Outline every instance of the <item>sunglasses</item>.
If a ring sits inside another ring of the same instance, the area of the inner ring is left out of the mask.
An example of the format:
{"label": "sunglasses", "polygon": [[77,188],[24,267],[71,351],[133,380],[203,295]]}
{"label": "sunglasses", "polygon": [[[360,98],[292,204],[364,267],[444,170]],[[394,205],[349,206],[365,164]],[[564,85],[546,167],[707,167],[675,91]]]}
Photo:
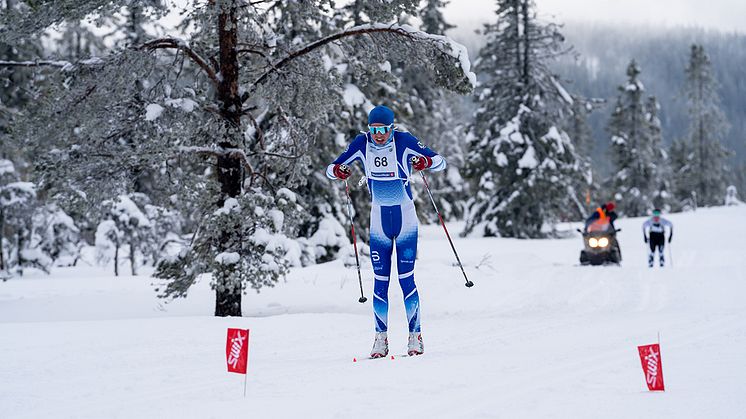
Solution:
{"label": "sunglasses", "polygon": [[388,133],[392,128],[393,130],[393,124],[386,126],[368,126],[369,130],[371,134],[384,134]]}

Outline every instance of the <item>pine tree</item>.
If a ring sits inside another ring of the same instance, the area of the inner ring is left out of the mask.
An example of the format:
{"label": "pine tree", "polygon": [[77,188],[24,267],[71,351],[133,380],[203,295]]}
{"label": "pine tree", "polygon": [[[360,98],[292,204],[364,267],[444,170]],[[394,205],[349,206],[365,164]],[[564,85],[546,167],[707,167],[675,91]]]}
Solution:
{"label": "pine tree", "polygon": [[554,224],[563,219],[578,219],[584,210],[574,186],[586,175],[569,136],[560,128],[572,111],[572,99],[546,66],[550,60],[563,52],[563,38],[555,24],[541,24],[535,17],[533,1],[528,0],[498,0],[497,23],[485,25],[487,44],[480,52],[477,67],[485,77],[477,93],[479,107],[467,136],[469,149],[466,160],[466,175],[472,179],[477,196],[470,200],[466,231],[489,236],[523,237],[543,237],[553,230]]}
{"label": "pine tree", "polygon": [[651,178],[653,182],[651,185],[651,192],[653,208],[663,208],[670,211],[671,194],[672,188],[669,156],[663,145],[663,138],[660,117],[659,119],[660,104],[655,96],[650,96],[647,101],[646,106],[645,121],[652,154]]}
{"label": "pine tree", "polygon": [[672,189],[673,198],[672,209],[676,211],[688,211],[696,209],[696,186],[694,177],[691,173],[696,167],[692,164],[694,161],[694,152],[689,142],[683,139],[677,139],[672,142],[669,151],[671,170],[673,182]]}
{"label": "pine tree", "polygon": [[691,170],[682,173],[681,183],[693,186],[692,191],[681,190],[682,195],[677,196],[678,200],[685,199],[694,191],[698,206],[722,205],[727,182],[728,170],[726,166],[726,158],[729,154],[721,142],[728,128],[728,124],[720,107],[720,101],[717,92],[718,84],[712,72],[712,65],[708,56],[701,45],[692,45],[689,62],[686,71],[686,83],[684,88],[689,112],[689,126],[687,140],[692,151]]}
{"label": "pine tree", "polygon": [[[442,173],[426,174],[436,204],[441,214],[446,220],[451,219],[462,218],[465,210],[468,189],[461,173],[464,165],[464,124],[456,123],[458,119],[454,111],[458,106],[459,96],[439,88],[431,75],[421,73],[415,66],[397,65],[396,74],[401,81],[397,93],[402,99],[404,106],[400,106],[403,123],[416,137],[443,156],[447,161],[447,169]],[[429,0],[424,3],[418,14],[422,21],[421,30],[436,35],[444,36],[446,31],[454,27],[446,21],[441,9],[450,2],[441,0]],[[420,186],[412,188],[418,214],[420,220],[437,223],[438,219],[418,174],[413,181]]]}
{"label": "pine tree", "polygon": [[607,129],[611,135],[611,153],[614,173],[607,182],[610,189],[610,197],[617,201],[619,212],[628,216],[642,216],[656,206],[654,200],[660,193],[661,188],[665,188],[666,159],[661,147],[660,123],[657,117],[658,105],[654,98],[645,103],[644,99],[645,85],[639,80],[640,68],[633,59],[626,70],[628,80],[626,84],[618,87],[619,94]]}

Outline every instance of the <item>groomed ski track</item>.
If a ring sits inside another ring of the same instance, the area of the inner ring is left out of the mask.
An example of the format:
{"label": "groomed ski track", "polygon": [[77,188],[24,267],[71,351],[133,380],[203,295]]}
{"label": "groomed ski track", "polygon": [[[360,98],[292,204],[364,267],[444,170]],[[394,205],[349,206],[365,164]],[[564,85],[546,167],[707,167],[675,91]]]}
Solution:
{"label": "groomed ski track", "polygon": [[[619,220],[623,266],[579,267],[580,237],[554,240],[520,240],[453,237],[474,287],[467,289],[440,226],[422,227],[416,278],[422,303],[424,356],[352,363],[368,354],[374,336],[371,309],[372,276],[367,258],[361,257],[367,304],[358,304],[357,272],[338,261],[293,271],[284,284],[244,296],[244,318],[212,318],[214,299],[205,277],[191,291],[188,299],[166,304],[156,298],[148,276],[114,278],[107,270],[91,267],[56,269],[51,276],[35,275],[0,283],[0,417],[7,418],[412,418],[736,418],[746,413],[746,206],[664,215],[674,223],[673,267],[649,269],[641,231],[642,218]],[[243,376],[225,372],[225,336],[227,327],[251,328],[247,398],[243,398]],[[646,390],[636,346],[655,342],[660,332],[666,393],[650,393]],[[406,322],[398,283],[390,286],[389,344],[393,355],[406,353]],[[457,223],[448,226],[454,234],[462,229]]]}

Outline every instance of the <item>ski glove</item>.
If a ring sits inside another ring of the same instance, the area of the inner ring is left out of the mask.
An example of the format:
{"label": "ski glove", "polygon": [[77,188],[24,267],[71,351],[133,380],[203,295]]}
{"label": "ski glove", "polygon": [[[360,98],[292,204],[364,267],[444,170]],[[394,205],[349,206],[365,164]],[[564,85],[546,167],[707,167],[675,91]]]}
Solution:
{"label": "ski glove", "polygon": [[668,242],[669,243],[671,243],[672,237],[672,235],[669,235]]}
{"label": "ski glove", "polygon": [[421,156],[423,157],[413,157],[412,160],[412,167],[417,171],[421,171],[426,169],[432,166],[432,160],[430,157],[426,156]]}
{"label": "ski glove", "polygon": [[351,175],[351,172],[348,166],[341,164],[335,164],[333,168],[333,173],[338,179],[345,180]]}
{"label": "ski glove", "polygon": [[644,236],[644,242],[647,243],[648,243],[648,237],[646,236]]}

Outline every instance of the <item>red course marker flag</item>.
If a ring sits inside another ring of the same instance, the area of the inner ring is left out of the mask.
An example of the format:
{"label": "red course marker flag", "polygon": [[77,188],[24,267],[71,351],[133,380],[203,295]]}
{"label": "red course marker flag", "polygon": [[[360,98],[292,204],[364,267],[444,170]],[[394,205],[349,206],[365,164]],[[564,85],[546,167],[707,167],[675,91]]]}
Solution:
{"label": "red course marker flag", "polygon": [[650,345],[638,346],[639,353],[643,371],[645,375],[646,383],[650,391],[665,391],[663,378],[661,354],[659,344],[652,344]]}
{"label": "red course marker flag", "polygon": [[226,351],[226,358],[228,371],[234,373],[247,374],[249,337],[249,329],[243,329],[229,328],[227,332]]}

